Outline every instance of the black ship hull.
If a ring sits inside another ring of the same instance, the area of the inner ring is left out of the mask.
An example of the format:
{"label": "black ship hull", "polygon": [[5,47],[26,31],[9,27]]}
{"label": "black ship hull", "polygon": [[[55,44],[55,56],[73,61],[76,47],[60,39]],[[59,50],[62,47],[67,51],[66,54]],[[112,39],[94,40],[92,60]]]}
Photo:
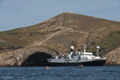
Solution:
{"label": "black ship hull", "polygon": [[91,61],[79,62],[69,62],[65,63],[59,62],[50,62],[49,61],[48,66],[77,66],[81,65],[86,66],[103,66],[105,64],[106,60],[93,60],[95,61]]}

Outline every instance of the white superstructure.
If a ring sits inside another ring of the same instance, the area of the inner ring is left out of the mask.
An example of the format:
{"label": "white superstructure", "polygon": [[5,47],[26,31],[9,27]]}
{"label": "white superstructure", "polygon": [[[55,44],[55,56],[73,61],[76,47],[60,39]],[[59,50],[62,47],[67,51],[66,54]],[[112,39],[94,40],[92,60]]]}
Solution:
{"label": "white superstructure", "polygon": [[99,51],[100,47],[99,46],[95,47],[97,48],[97,56],[93,55],[94,54],[90,52],[86,52],[87,47],[85,44],[83,47],[83,51],[78,51],[74,52],[73,49],[74,51],[74,46],[71,46],[70,50],[71,49],[72,49],[70,53],[68,55],[64,55],[53,57],[55,58],[48,59],[49,62],[56,63],[67,63],[70,62],[68,63],[82,62],[87,62],[99,60],[105,60],[108,58],[101,58],[99,55]]}

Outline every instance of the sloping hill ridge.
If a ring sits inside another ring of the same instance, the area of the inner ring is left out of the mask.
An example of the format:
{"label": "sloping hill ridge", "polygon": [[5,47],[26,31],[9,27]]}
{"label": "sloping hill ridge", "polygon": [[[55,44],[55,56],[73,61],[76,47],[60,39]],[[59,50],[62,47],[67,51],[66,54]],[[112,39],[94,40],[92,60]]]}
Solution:
{"label": "sloping hill ridge", "polygon": [[[95,50],[95,46],[100,45],[103,50],[101,50],[103,55],[106,53],[120,46],[118,43],[120,42],[120,35],[119,37],[120,31],[120,22],[112,21],[98,18],[94,17],[77,14],[68,12],[64,12],[64,13],[58,15],[50,19],[45,21],[31,26],[20,28],[15,29],[6,31],[0,32],[0,52],[22,48],[27,47],[42,46],[46,46],[54,49],[58,51],[59,53],[64,54],[70,51],[69,50],[70,45],[74,45],[76,48],[76,49],[80,48],[81,44],[85,44],[88,45],[90,51],[94,52]],[[117,46],[114,48],[113,45]]]}

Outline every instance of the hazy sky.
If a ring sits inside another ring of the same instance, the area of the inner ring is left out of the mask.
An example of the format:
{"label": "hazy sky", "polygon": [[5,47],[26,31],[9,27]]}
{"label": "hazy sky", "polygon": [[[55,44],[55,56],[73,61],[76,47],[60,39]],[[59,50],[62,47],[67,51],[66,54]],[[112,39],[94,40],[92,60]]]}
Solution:
{"label": "hazy sky", "polygon": [[0,31],[12,29],[20,27],[23,27],[33,25],[40,22],[44,21],[59,14],[63,12],[70,12],[92,16],[102,18],[116,21],[120,21],[120,0],[0,0]]}

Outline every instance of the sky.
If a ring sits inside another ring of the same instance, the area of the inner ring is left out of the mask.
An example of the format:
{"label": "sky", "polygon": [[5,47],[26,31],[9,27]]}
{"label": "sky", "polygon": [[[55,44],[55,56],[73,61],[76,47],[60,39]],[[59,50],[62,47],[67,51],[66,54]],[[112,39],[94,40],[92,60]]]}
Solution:
{"label": "sky", "polygon": [[30,26],[41,22],[49,19],[55,16],[64,12],[70,12],[80,14],[91,16],[115,21],[119,21],[120,23],[120,0],[0,0],[0,31],[3,31],[17,28]]}

